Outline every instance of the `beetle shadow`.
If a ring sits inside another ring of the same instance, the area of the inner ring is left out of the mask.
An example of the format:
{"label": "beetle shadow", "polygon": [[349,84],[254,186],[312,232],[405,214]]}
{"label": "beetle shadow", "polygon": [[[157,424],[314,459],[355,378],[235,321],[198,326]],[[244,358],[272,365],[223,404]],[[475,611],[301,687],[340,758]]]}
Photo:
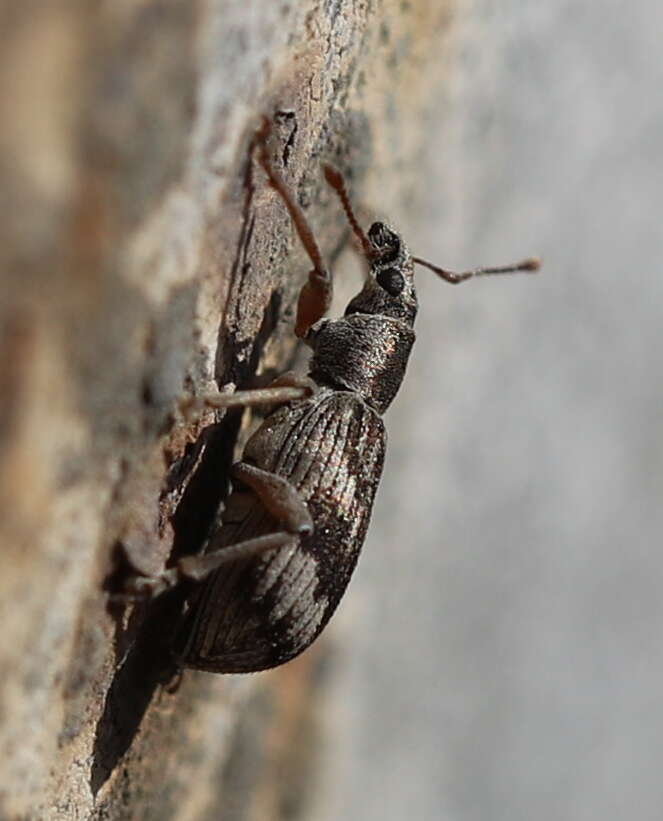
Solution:
{"label": "beetle shadow", "polygon": [[[110,684],[95,734],[90,782],[91,791],[95,797],[132,744],[157,689],[172,682],[179,669],[170,650],[179,626],[185,601],[193,585],[182,584],[144,605],[134,607],[127,623],[123,617],[123,607],[112,603],[108,608],[116,624],[115,647],[117,657],[122,659]],[[227,411],[221,422],[207,427],[196,444],[178,465],[173,465],[166,485],[182,485],[189,475],[186,462],[192,471],[184,492],[171,519],[174,539],[169,565],[182,556],[200,552],[221,503],[228,491],[228,478],[242,415],[241,409]],[[278,288],[272,294],[264,312],[260,329],[252,342],[241,342],[229,329],[228,304],[220,325],[215,372],[219,386],[230,380],[242,387],[252,380],[265,344],[276,328],[281,311],[282,295]],[[231,290],[236,291],[235,302],[240,299],[244,277],[250,273],[250,251],[255,220],[250,210],[253,196],[252,161],[248,160],[245,175],[245,195],[241,233],[230,275]],[[119,590],[128,570],[122,551],[117,549],[117,569],[108,580],[111,589]]]}
{"label": "beetle shadow", "polygon": [[[116,622],[116,655],[123,657],[107,692],[102,714],[96,726],[90,784],[94,796],[107,780],[117,764],[130,747],[158,687],[168,685],[179,671],[171,651],[173,639],[180,623],[184,603],[192,585],[184,583],[145,604],[136,604],[126,625],[122,616],[123,606],[111,602],[109,609]],[[199,552],[227,487],[227,480],[241,418],[241,412],[230,412],[218,423],[204,430],[204,451],[172,518],[175,537],[170,563],[183,555]],[[116,586],[118,578],[126,577],[128,569],[126,561],[117,570],[110,584]]]}
{"label": "beetle shadow", "polygon": [[[111,603],[108,608],[116,622],[115,655],[122,659],[107,692],[103,711],[96,727],[90,783],[92,794],[96,795],[130,747],[158,687],[170,685],[179,670],[172,654],[172,644],[180,624],[184,603],[193,585],[182,582],[175,588],[142,605],[135,605],[127,624],[123,618],[123,607]],[[200,552],[215,518],[220,503],[224,501],[229,489],[228,478],[242,417],[242,409],[228,410],[221,421],[206,428],[196,444],[179,464],[173,465],[166,484],[166,490],[186,480],[193,465],[188,484],[171,519],[174,538],[169,564],[184,556]],[[232,372],[240,385],[250,380],[256,369],[265,343],[273,331],[279,314],[281,295],[275,291],[267,307],[250,356]],[[121,549],[117,549],[117,568],[106,585],[117,591],[130,570]]]}

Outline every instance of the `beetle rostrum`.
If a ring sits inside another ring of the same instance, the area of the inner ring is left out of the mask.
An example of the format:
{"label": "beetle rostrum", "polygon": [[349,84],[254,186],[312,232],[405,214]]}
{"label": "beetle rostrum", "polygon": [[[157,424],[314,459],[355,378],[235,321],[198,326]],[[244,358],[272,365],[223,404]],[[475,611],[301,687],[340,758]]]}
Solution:
{"label": "beetle rostrum", "polygon": [[142,586],[154,592],[174,584],[183,577],[199,580],[174,645],[181,666],[216,672],[252,672],[280,665],[304,651],[323,630],[345,592],[363,544],[383,466],[386,438],[382,415],[400,388],[415,337],[413,327],[418,307],[413,277],[415,261],[453,283],[478,275],[536,270],[539,261],[531,259],[511,266],[478,269],[457,274],[413,257],[397,231],[376,221],[365,234],[357,223],[340,172],[326,165],[325,178],[338,195],[366,259],[368,271],[362,290],[351,300],[343,317],[327,319],[333,284],[305,216],[270,159],[267,148],[270,124],[265,120],[252,145],[269,182],[284,202],[313,266],[299,298],[295,331],[313,351],[308,377],[287,372],[266,389],[224,394],[203,400],[219,408],[267,404],[276,405],[248,441],[241,460],[232,469],[233,490],[201,556],[186,557],[155,579],[142,579]]}

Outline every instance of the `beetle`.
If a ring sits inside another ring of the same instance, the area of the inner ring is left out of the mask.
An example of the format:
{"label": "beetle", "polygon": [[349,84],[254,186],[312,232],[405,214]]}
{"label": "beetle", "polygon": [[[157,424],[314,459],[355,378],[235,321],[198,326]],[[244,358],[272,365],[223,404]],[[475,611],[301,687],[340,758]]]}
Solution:
{"label": "beetle", "polygon": [[305,650],[324,629],[347,588],[364,541],[384,462],[386,434],[382,416],[400,388],[415,337],[413,328],[418,306],[414,282],[414,264],[424,265],[452,284],[482,275],[538,270],[539,260],[532,258],[513,265],[453,273],[412,255],[401,236],[385,222],[375,221],[365,234],[354,215],[343,178],[334,167],[323,165],[325,179],[337,194],[367,263],[368,271],[362,290],[350,301],[342,318],[326,319],[332,295],[332,280],[304,214],[269,157],[267,143],[271,124],[266,118],[251,144],[270,184],[282,199],[313,266],[299,295],[295,333],[312,351],[308,376],[285,373],[267,388],[208,397],[203,402],[222,408],[268,404],[275,406],[247,442],[241,460],[231,468],[233,489],[202,555],[184,557],[157,578],[141,580],[154,594],[186,578],[200,581],[188,602],[188,609],[175,641],[175,654],[180,666],[221,673],[255,672],[283,664]]}

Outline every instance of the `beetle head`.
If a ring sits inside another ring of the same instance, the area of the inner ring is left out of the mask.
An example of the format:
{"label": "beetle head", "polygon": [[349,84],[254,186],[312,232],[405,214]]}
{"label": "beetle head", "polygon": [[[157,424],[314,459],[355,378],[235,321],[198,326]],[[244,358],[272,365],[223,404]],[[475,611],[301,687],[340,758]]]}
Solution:
{"label": "beetle head", "polygon": [[418,306],[413,279],[414,266],[411,254],[399,234],[382,222],[374,222],[368,232],[367,256],[370,268],[363,289],[351,300],[346,309],[345,314],[362,313],[388,316],[405,322],[412,328],[416,315]]}

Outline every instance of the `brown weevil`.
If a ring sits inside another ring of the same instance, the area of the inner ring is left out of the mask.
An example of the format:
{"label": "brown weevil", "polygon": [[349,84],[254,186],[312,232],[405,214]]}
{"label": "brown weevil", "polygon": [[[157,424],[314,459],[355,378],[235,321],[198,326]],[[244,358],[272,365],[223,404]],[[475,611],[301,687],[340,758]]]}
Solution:
{"label": "brown weevil", "polygon": [[324,318],[332,297],[332,281],[303,212],[269,159],[267,141],[270,125],[266,119],[252,144],[270,183],[283,200],[313,266],[299,296],[295,332],[312,350],[308,377],[287,372],[268,388],[220,395],[205,402],[221,408],[270,404],[275,406],[246,444],[241,461],[232,467],[233,490],[202,555],[186,557],[154,579],[137,579],[135,588],[158,592],[185,578],[200,581],[190,599],[176,643],[176,655],[181,666],[222,673],[253,672],[281,665],[305,650],[323,630],[346,590],[364,540],[383,465],[386,437],[382,416],[401,386],[415,336],[413,327],[418,307],[413,277],[415,263],[426,266],[454,284],[479,275],[538,270],[539,260],[531,259],[512,265],[453,274],[412,255],[398,233],[382,222],[374,222],[365,234],[355,218],[341,173],[325,165],[325,179],[336,192],[369,267],[363,289],[350,301],[341,319]]}

